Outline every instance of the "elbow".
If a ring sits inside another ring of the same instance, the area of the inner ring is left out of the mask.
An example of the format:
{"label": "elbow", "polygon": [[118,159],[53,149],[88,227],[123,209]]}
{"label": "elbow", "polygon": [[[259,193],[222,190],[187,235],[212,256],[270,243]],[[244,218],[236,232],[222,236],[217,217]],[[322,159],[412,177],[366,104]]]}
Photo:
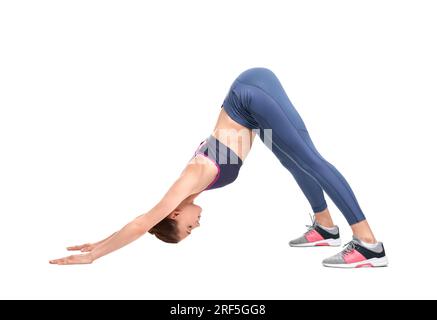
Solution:
{"label": "elbow", "polygon": [[144,223],[140,221],[134,221],[133,223],[132,221],[131,227],[132,233],[138,236],[142,236],[143,235],[147,232],[148,228],[145,223]]}

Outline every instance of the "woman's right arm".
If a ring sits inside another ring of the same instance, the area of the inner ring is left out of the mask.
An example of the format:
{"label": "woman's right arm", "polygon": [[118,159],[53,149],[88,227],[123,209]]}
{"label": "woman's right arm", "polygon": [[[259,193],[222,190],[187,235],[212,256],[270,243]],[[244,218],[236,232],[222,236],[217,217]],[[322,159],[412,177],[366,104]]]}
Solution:
{"label": "woman's right arm", "polygon": [[201,166],[192,165],[188,165],[179,177],[159,202],[150,210],[146,213],[139,216],[133,220],[105,241],[99,244],[88,253],[80,255],[75,255],[59,259],[49,261],[54,264],[74,264],[89,263],[132,242],[137,239],[166,217],[185,199],[191,195],[202,190],[205,183],[204,179],[199,179],[202,175],[202,170]]}
{"label": "woman's right arm", "polygon": [[67,250],[70,251],[74,251],[89,252],[99,245],[100,244],[108,240],[117,233],[115,232],[108,237],[100,241],[93,243],[87,243],[80,245],[71,246],[67,247]]}

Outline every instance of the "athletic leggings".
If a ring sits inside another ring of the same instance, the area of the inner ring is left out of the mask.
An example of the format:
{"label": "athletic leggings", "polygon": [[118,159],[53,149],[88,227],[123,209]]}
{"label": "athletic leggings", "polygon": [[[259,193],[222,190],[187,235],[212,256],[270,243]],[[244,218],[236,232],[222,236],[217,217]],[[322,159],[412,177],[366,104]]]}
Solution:
{"label": "athletic leggings", "polygon": [[[366,219],[351,188],[346,180],[336,168],[322,157],[314,145],[302,119],[290,101],[278,79],[273,72],[265,68],[252,68],[241,73],[232,84],[222,106],[231,118],[245,127],[255,130],[265,145],[269,146],[282,165],[292,174],[311,205],[314,213],[322,211],[327,207],[323,191],[325,191],[346,218],[349,224],[354,224]],[[271,134],[267,135],[265,129],[271,129]]]}

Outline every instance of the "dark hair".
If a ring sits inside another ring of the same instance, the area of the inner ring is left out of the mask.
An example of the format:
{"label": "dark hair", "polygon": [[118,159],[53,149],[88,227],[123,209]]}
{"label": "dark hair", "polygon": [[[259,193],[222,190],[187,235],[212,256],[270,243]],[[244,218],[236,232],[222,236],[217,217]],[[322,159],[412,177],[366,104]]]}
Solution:
{"label": "dark hair", "polygon": [[167,217],[161,221],[149,230],[148,232],[154,235],[159,239],[167,243],[178,243],[180,240],[178,236],[177,222],[174,220]]}

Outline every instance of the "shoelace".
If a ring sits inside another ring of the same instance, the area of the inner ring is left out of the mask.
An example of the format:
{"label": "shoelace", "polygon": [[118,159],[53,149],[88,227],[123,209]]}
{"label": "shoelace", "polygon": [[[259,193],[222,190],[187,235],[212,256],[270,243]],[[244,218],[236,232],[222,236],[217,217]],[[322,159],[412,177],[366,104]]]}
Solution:
{"label": "shoelace", "polygon": [[305,226],[309,229],[305,232],[305,235],[309,233],[310,232],[315,229],[316,225],[316,223],[315,216],[310,213],[309,214],[312,224],[311,225],[307,225]]}
{"label": "shoelace", "polygon": [[353,240],[351,240],[351,241],[343,246],[345,248],[341,253],[343,256],[348,254],[352,252],[354,249],[355,251],[356,246],[356,242]]}

